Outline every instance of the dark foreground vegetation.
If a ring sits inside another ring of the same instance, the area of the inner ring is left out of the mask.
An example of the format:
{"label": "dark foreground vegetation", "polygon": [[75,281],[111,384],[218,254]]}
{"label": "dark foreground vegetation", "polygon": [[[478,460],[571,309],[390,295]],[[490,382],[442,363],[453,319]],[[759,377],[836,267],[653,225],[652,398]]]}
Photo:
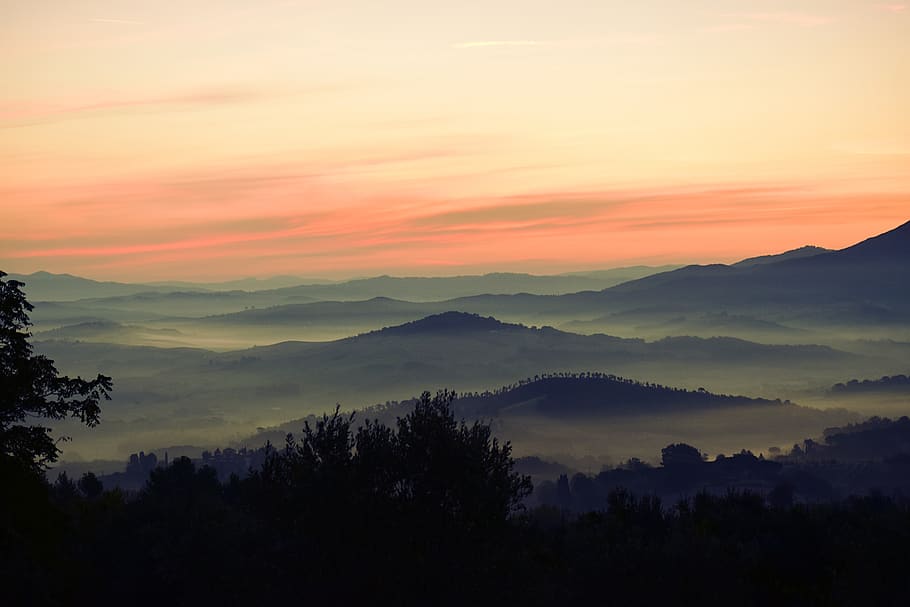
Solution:
{"label": "dark foreground vegetation", "polygon": [[699,493],[676,504],[614,488],[587,513],[575,514],[555,505],[526,510],[520,504],[531,488],[528,479],[514,472],[509,445],[496,442],[487,425],[455,422],[450,392],[428,395],[393,428],[371,422],[354,431],[351,418],[336,414],[305,428],[301,437],[270,453],[262,467],[222,483],[214,469],[183,458],[153,470],[145,487],[135,495],[105,490],[91,473],[74,482],[62,475],[53,485],[9,458],[3,458],[4,495],[0,536],[6,604],[249,605],[281,600],[319,604],[545,604],[575,600],[608,605],[698,604],[705,605],[892,605],[910,592],[905,556],[910,540],[910,501],[877,495],[831,503],[797,504],[749,492]]}

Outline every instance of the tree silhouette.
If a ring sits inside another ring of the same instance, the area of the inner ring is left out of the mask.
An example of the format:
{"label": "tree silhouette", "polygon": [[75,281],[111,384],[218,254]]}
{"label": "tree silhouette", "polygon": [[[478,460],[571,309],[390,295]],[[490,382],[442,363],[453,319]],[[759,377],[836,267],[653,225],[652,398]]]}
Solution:
{"label": "tree silhouette", "polygon": [[78,488],[85,497],[89,499],[96,499],[103,493],[103,484],[93,472],[85,472],[77,484]]}
{"label": "tree silhouette", "polygon": [[663,466],[668,467],[689,466],[704,464],[704,457],[698,449],[690,445],[683,443],[678,443],[669,445],[661,450],[662,462]]}
{"label": "tree silhouette", "polygon": [[443,391],[432,397],[429,392],[424,392],[412,412],[398,421],[397,439],[405,474],[400,486],[406,498],[425,512],[435,510],[444,516],[478,525],[506,520],[518,507],[531,490],[530,478],[514,473],[509,442],[501,444],[493,437],[490,425],[476,422],[470,425],[456,421],[452,409],[455,392]]}
{"label": "tree silhouette", "polygon": [[4,281],[5,272],[0,271],[0,454],[37,471],[57,460],[60,452],[55,440],[50,436],[50,428],[27,423],[32,417],[58,420],[73,416],[91,428],[100,422],[99,401],[109,399],[112,386],[112,378],[100,374],[93,380],[60,376],[52,360],[42,355],[34,354],[28,329],[31,325],[28,314],[33,308],[20,288],[25,284],[14,280]]}

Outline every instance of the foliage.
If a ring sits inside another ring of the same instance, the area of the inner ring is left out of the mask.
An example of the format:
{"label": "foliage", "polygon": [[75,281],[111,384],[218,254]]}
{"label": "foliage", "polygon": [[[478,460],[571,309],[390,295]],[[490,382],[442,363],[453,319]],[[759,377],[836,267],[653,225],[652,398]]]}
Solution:
{"label": "foliage", "polygon": [[669,445],[661,450],[661,462],[665,467],[686,466],[698,465],[703,463],[704,457],[698,449],[685,443],[678,443]]}
{"label": "foliage", "polygon": [[[287,513],[300,506],[317,519],[275,521],[258,500],[266,485],[236,479],[220,485],[210,469],[179,458],[169,467],[156,470],[145,489],[128,502],[112,491],[92,500],[72,492],[71,481],[62,478],[55,489],[45,488],[42,515],[56,524],[49,542],[40,527],[28,528],[39,550],[0,554],[11,567],[0,571],[11,604],[122,604],[124,595],[135,605],[256,604],[298,601],[304,591],[307,601],[320,604],[477,605],[503,604],[544,605],[558,602],[610,605],[694,604],[705,605],[898,605],[910,588],[904,569],[906,546],[910,539],[910,502],[875,495],[826,504],[766,506],[760,495],[739,491],[717,496],[701,493],[668,507],[655,497],[614,490],[601,508],[571,517],[544,506],[504,521],[502,528],[476,533],[461,525],[454,535],[444,517],[414,518],[416,510],[383,509],[383,499],[373,503],[374,509],[354,508],[319,492],[303,497]],[[310,461],[309,487],[343,485],[362,495],[376,491],[350,475],[352,459],[338,467],[318,455]],[[349,418],[329,417],[321,438],[339,437]]]}
{"label": "foliage", "polygon": [[13,526],[0,528],[0,557],[10,565],[0,575],[11,604],[121,604],[125,595],[136,605],[259,604],[298,601],[303,590],[308,601],[320,604],[474,605],[501,604],[543,605],[558,602],[613,605],[694,604],[889,605],[910,591],[910,582],[902,570],[910,532],[910,501],[876,495],[829,503],[793,504],[792,488],[780,483],[767,497],[745,491],[714,495],[702,491],[671,505],[652,494],[615,488],[601,494],[609,478],[631,480],[640,474],[670,482],[689,473],[703,479],[745,470],[753,481],[772,476],[781,466],[746,452],[704,463],[690,445],[669,445],[693,465],[652,467],[633,462],[591,478],[581,474],[561,478],[557,505],[521,510],[529,486],[527,479],[514,472],[508,444],[499,445],[486,426],[455,421],[448,392],[432,397],[426,392],[414,410],[391,427],[371,421],[352,432],[353,417],[336,412],[305,426],[299,439],[289,436],[283,449],[270,448],[263,464],[245,477],[219,482],[215,469],[183,458],[153,469],[144,488],[127,501],[118,491],[107,491],[88,473],[75,483],[62,473],[53,486],[39,484],[34,475],[4,475],[19,499],[0,501],[0,511]]}
{"label": "foliage", "polygon": [[285,449],[272,452],[261,469],[253,472],[249,481],[263,495],[263,506],[280,519],[316,516],[310,497],[319,493],[322,503],[346,509],[371,506],[409,512],[412,518],[433,518],[444,524],[466,527],[494,525],[506,520],[521,509],[521,502],[531,491],[530,479],[512,472],[511,445],[499,444],[488,424],[456,422],[451,404],[455,393],[445,391],[432,396],[426,391],[409,414],[398,419],[396,430],[369,420],[354,433],[352,429],[353,416],[343,417],[337,409],[332,416],[324,416],[313,425],[306,421],[300,441],[288,434]]}
{"label": "foliage", "polygon": [[27,423],[34,418],[57,420],[72,417],[91,427],[100,422],[100,400],[109,399],[112,386],[111,378],[100,374],[93,380],[60,376],[52,360],[33,352],[28,329],[31,324],[28,314],[33,309],[21,289],[23,283],[13,280],[1,280],[6,274],[0,270],[0,455],[11,458],[22,464],[37,470],[57,459],[60,451],[50,433],[50,427]]}

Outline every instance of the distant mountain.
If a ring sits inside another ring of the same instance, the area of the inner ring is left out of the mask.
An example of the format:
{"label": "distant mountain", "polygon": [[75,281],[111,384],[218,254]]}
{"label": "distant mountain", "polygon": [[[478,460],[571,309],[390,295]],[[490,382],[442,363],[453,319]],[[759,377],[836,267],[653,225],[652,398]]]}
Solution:
{"label": "distant mountain", "polygon": [[753,339],[766,343],[770,341],[787,343],[794,337],[799,337],[801,341],[806,341],[806,330],[785,326],[781,324],[744,315],[730,314],[725,312],[713,313],[695,313],[670,317],[666,319],[654,320],[649,313],[644,313],[640,319],[634,311],[625,314],[607,315],[590,320],[565,322],[559,325],[560,330],[589,334],[595,332],[608,332],[622,323],[632,326],[636,335],[647,338],[654,336],[749,336]]}
{"label": "distant mountain", "polygon": [[643,309],[664,313],[678,313],[682,311],[726,311],[781,322],[791,318],[810,324],[814,321],[854,323],[910,322],[910,221],[891,231],[842,250],[794,257],[764,263],[728,266],[723,265],[691,266],[629,282],[603,291],[600,305],[614,312],[631,309]]}
{"label": "distant mountain", "polygon": [[[359,300],[381,297],[426,302],[482,294],[532,293],[537,294],[563,294],[586,290],[600,290],[626,281],[657,273],[676,266],[634,266],[604,270],[556,275],[538,275],[515,273],[496,273],[447,277],[404,277],[382,276],[341,281],[282,276],[261,279],[251,278],[209,283],[178,281],[166,281],[138,284],[93,280],[67,274],[55,274],[42,271],[31,274],[10,274],[9,278],[26,283],[26,291],[31,301],[69,301],[85,299],[99,300],[143,294],[158,294],[160,302],[167,304],[178,296],[190,293],[214,296],[230,292],[236,297],[248,293],[250,301],[243,305],[276,305],[306,301]],[[97,302],[103,305],[108,303],[123,304],[128,302],[122,300],[118,302]]]}
{"label": "distant mountain", "polygon": [[[466,391],[486,385],[500,385],[543,372],[573,372],[594,370],[688,386],[710,385],[725,391],[750,391],[770,383],[806,382],[811,377],[836,378],[847,372],[865,372],[878,367],[869,359],[825,347],[765,345],[731,338],[670,338],[649,342],[599,334],[586,336],[563,332],[550,327],[533,328],[467,313],[447,312],[404,324],[329,342],[289,342],[222,353],[192,350],[200,365],[185,365],[173,350],[161,349],[152,356],[157,373],[163,372],[169,356],[175,357],[166,386],[193,385],[195,394],[214,389],[227,395],[224,402],[273,386],[296,386],[298,404],[325,407],[338,400],[355,405],[444,386]],[[130,358],[135,364],[135,371],[124,369],[126,378],[146,367],[138,361],[155,348],[133,348],[103,344],[71,343],[45,340],[39,342],[44,352],[59,359],[61,372],[88,374],[100,366],[99,355],[120,370],[117,359]],[[89,325],[68,329],[61,334],[74,336],[95,330],[124,330],[116,325]],[[129,358],[117,352],[133,351]]]}
{"label": "distant mountain", "polygon": [[537,275],[518,273],[491,273],[487,274],[444,277],[404,277],[382,276],[348,281],[325,285],[303,285],[274,291],[274,296],[289,299],[300,296],[317,300],[362,300],[377,297],[384,297],[415,302],[430,302],[477,295],[526,293],[541,295],[554,295],[601,289],[662,271],[667,267],[636,266],[598,271],[555,275]]}
{"label": "distant mountain", "polygon": [[253,291],[276,289],[309,284],[331,284],[339,281],[315,278],[306,278],[295,276],[283,275],[265,278],[246,278],[226,281],[206,282],[178,281],[167,281],[153,282],[148,284],[158,287],[163,287],[176,291],[200,290],[211,291],[232,291],[236,290]]}
{"label": "distant mountain", "polygon": [[514,333],[528,330],[522,325],[502,322],[492,317],[483,317],[479,315],[453,311],[449,311],[418,320],[372,332],[373,335],[384,335],[417,336],[454,334],[461,335],[476,333],[509,331]]}
{"label": "distant mountain", "polygon": [[35,307],[30,316],[35,325],[35,331],[37,332],[69,325],[96,322],[134,322],[160,318],[164,316],[160,311],[146,310],[132,310],[128,308],[104,307],[97,305],[93,305],[91,300],[80,300],[77,302],[33,301]]}
{"label": "distant mountain", "polygon": [[325,285],[333,283],[329,280],[288,276],[278,276],[267,278],[249,278],[218,282],[164,281],[144,283],[128,283],[108,281],[99,281],[68,274],[56,274],[44,271],[40,271],[30,274],[10,274],[9,279],[19,280],[27,285],[24,289],[31,301],[72,301],[84,299],[96,299],[124,297],[139,294],[157,294],[164,297],[172,293],[184,294],[189,293],[204,294],[208,293],[271,290],[306,284]]}
{"label": "distant mountain", "polygon": [[[633,280],[599,291],[584,291],[562,295],[506,294],[491,293],[457,298],[442,302],[447,309],[476,313],[529,324],[599,323],[608,329],[612,325],[627,325],[631,316],[638,326],[671,323],[676,319],[686,318],[687,328],[701,335],[717,335],[727,331],[748,338],[760,337],[777,340],[791,332],[797,339],[800,331],[821,325],[874,326],[884,327],[910,323],[910,255],[905,254],[910,223],[844,250],[824,252],[817,248],[803,248],[780,255],[748,260],[732,265],[689,266]],[[567,324],[564,326],[587,330],[581,325]],[[668,335],[677,329],[668,327]]]}
{"label": "distant mountain", "polygon": [[[394,312],[381,304],[382,300],[399,300],[403,305],[414,302],[432,304],[451,299],[493,294],[532,293],[546,295],[600,290],[632,278],[639,278],[665,269],[637,266],[575,275],[536,276],[528,274],[498,273],[479,276],[431,277],[398,277],[384,276],[339,282],[322,281],[286,286],[297,278],[247,279],[217,283],[166,282],[148,285],[100,282],[72,276],[43,273],[11,277],[26,283],[26,293],[32,302],[49,302],[57,306],[36,316],[36,322],[53,326],[98,320],[138,322],[165,317],[182,319],[242,314],[235,318],[222,318],[218,321],[236,326],[247,322],[257,326],[286,323],[296,316],[298,322],[309,322],[308,317],[315,315],[319,322],[332,322],[329,317],[340,318],[352,312],[356,317],[350,319],[357,332],[415,319],[459,306],[431,305],[409,314]],[[291,306],[313,302],[335,302],[335,310],[311,308],[289,308],[283,311],[273,310],[279,306]],[[318,328],[315,333],[321,337],[350,333],[339,327]],[[366,321],[366,308],[384,308],[372,323]],[[350,306],[346,303],[375,300],[363,306]],[[273,308],[269,313],[261,313],[262,308]]]}
{"label": "distant mountain", "polygon": [[[773,375],[775,381],[805,381],[806,377],[821,372],[827,376],[832,369],[862,366],[862,358],[821,346],[770,346],[729,338],[670,338],[652,342],[601,335],[585,336],[562,332],[550,327],[533,328],[460,312],[450,312],[348,338],[324,343],[288,342],[218,355],[213,364],[239,377],[266,384],[296,384],[312,393],[324,391],[333,398],[348,401],[355,392],[359,401],[419,392],[427,386],[447,386],[462,390],[476,389],[478,385],[500,384],[546,371],[605,370],[634,376],[651,377],[666,382],[684,381],[687,385],[700,375],[725,389],[735,385],[742,370],[754,375],[758,368]],[[728,382],[717,378],[726,374]]]}
{"label": "distant mountain", "polygon": [[[143,292],[120,296],[88,299],[80,300],[71,304],[83,307],[116,310],[129,313],[134,317],[153,317],[192,318],[238,312],[248,309],[278,305],[287,301],[273,295],[274,291],[253,291],[232,290],[228,291],[161,291]],[[295,301],[299,303],[311,300],[300,295]]]}
{"label": "distant mountain", "polygon": [[910,220],[900,226],[892,230],[865,240],[859,243],[837,252],[844,259],[852,261],[877,261],[885,263],[886,265],[905,264],[910,257]]}
{"label": "distant mountain", "polygon": [[42,301],[69,301],[93,297],[112,297],[130,295],[143,292],[163,291],[168,289],[149,285],[124,283],[104,281],[97,281],[67,274],[54,274],[42,271],[29,274],[16,274],[10,273],[6,280],[16,280],[25,284],[23,290],[31,302]]}
{"label": "distant mountain", "polygon": [[754,257],[745,259],[731,265],[736,266],[745,267],[777,262],[792,259],[796,259],[815,256],[824,253],[832,252],[832,250],[814,246],[808,245],[779,254]]}
{"label": "distant mountain", "polygon": [[600,270],[592,270],[561,273],[560,276],[566,276],[587,277],[600,280],[604,279],[612,281],[615,280],[617,284],[630,280],[641,278],[648,275],[669,271],[683,267],[683,264],[672,264],[674,265],[651,266],[640,265]]}
{"label": "distant mountain", "polygon": [[238,312],[209,316],[197,319],[173,320],[156,323],[165,326],[174,326],[194,334],[216,335],[241,337],[248,336],[247,343],[263,344],[286,340],[321,341],[337,339],[371,331],[381,327],[396,325],[421,318],[444,309],[437,303],[414,303],[382,297],[361,301],[336,301],[290,304],[268,307],[259,307]]}
{"label": "distant mountain", "polygon": [[142,326],[121,324],[116,322],[102,320],[83,322],[34,333],[35,340],[46,340],[85,341],[91,342],[169,347],[176,345],[185,345],[181,340],[182,334],[175,329],[163,328],[150,328]]}
{"label": "distant mountain", "polygon": [[[666,415],[696,410],[733,411],[722,432],[712,425],[714,435],[729,435],[729,441],[717,444],[723,449],[742,443],[743,432],[752,432],[755,445],[776,444],[775,432],[781,427],[798,438],[838,420],[799,410],[775,412],[778,427],[765,426],[766,417],[748,417],[735,400],[717,400],[697,390],[701,386],[716,392],[790,398],[811,385],[829,385],[852,374],[881,373],[880,360],[817,346],[772,346],[728,338],[676,338],[653,341],[567,333],[549,327],[533,328],[469,313],[449,312],[331,342],[288,342],[221,353],[191,348],[170,349],[42,338],[35,342],[37,351],[54,359],[62,374],[92,376],[100,371],[116,378],[114,400],[105,406],[105,423],[88,433],[66,426],[67,433],[104,444],[106,449],[128,442],[159,446],[163,441],[205,444],[310,414],[331,410],[337,402],[348,410],[441,388],[472,392],[546,374],[593,372],[634,377],[687,388],[686,394],[596,382],[590,392],[557,382],[537,386],[562,387],[576,400],[545,399],[518,391],[513,402],[484,401],[481,405],[516,409],[508,417],[521,426],[529,415],[551,420],[567,402],[577,418],[589,406],[613,416],[660,415],[659,426],[647,420],[636,421],[638,434],[627,434],[617,427],[603,429],[616,449],[636,455],[639,447],[653,450],[688,435],[709,432],[700,417],[687,417],[685,428],[676,417],[671,424]],[[69,328],[70,334],[127,331],[127,339],[168,339],[169,335],[104,324]],[[557,432],[546,431],[547,452],[557,453],[580,429],[565,427]],[[532,444],[539,430],[523,426],[505,436],[524,437],[526,446]],[[604,441],[598,430],[585,426],[586,441],[596,446]],[[611,398],[595,397],[598,390]]]}
{"label": "distant mountain", "polygon": [[245,310],[240,312],[207,316],[200,319],[200,324],[235,325],[253,325],[289,326],[321,323],[326,324],[341,323],[349,325],[359,325],[359,320],[367,318],[370,329],[376,326],[387,326],[426,316],[438,310],[440,306],[432,304],[407,302],[384,297],[375,297],[367,300],[349,301],[322,301],[282,305]]}

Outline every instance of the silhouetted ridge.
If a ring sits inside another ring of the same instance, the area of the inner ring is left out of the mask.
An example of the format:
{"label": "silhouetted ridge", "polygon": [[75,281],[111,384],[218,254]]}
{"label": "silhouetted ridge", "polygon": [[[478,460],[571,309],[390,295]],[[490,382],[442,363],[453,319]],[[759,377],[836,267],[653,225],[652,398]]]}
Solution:
{"label": "silhouetted ridge", "polygon": [[910,295],[910,221],[895,229],[842,250],[797,257],[784,255],[775,260],[753,264],[691,266],[629,282],[604,290],[604,305],[614,310],[653,310],[667,314],[709,309],[760,316],[768,320],[794,320],[811,324],[821,322],[870,323],[903,322],[910,314],[907,302]]}
{"label": "silhouetted ridge", "polygon": [[746,267],[778,262],[793,259],[805,258],[831,252],[831,250],[825,248],[809,245],[784,252],[780,254],[759,256],[748,258],[731,265],[735,267]]}
{"label": "silhouetted ridge", "polygon": [[863,422],[825,429],[821,441],[806,439],[801,446],[795,445],[789,456],[797,460],[848,461],[862,461],[885,460],[898,461],[903,465],[905,470],[910,471],[910,419],[906,416],[894,420],[873,416]]}
{"label": "silhouetted ridge", "polygon": [[910,220],[894,229],[866,240],[837,252],[839,256],[860,260],[873,260],[886,259],[910,261]]}
{"label": "silhouetted ridge", "polygon": [[502,322],[492,317],[484,317],[477,314],[450,311],[429,316],[422,319],[383,329],[372,333],[400,335],[431,333],[492,332],[490,331],[512,331],[528,329],[522,325]]}
{"label": "silhouetted ridge", "polygon": [[830,393],[838,395],[847,395],[884,392],[882,393],[910,393],[910,378],[906,375],[900,374],[892,376],[884,376],[876,380],[862,380],[852,379],[845,383],[840,383],[836,384],[830,389]]}
{"label": "silhouetted ridge", "polygon": [[693,391],[637,381],[616,376],[597,373],[561,374],[536,376],[495,391],[462,395],[455,403],[460,413],[477,416],[498,415],[506,410],[512,413],[539,414],[549,416],[650,413],[662,409],[693,409],[753,405],[781,405],[781,401],[715,394],[703,390]]}

